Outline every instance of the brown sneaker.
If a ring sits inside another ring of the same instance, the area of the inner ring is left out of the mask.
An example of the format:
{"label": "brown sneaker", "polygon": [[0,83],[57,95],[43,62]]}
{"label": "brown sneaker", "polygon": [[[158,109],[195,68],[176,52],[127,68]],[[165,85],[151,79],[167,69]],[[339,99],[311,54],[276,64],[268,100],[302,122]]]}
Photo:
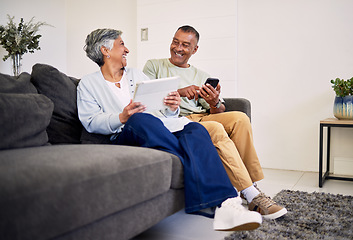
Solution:
{"label": "brown sneaker", "polygon": [[280,217],[287,213],[287,209],[279,205],[275,202],[269,197],[268,197],[263,193],[262,192],[257,196],[253,199],[253,200],[248,206],[249,210],[258,212],[266,219],[275,219]]}

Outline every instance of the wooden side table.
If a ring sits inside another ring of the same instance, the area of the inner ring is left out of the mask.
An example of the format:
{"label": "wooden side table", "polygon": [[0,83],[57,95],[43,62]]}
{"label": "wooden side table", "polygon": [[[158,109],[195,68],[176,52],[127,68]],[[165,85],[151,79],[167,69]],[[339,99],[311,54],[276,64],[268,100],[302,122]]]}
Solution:
{"label": "wooden side table", "polygon": [[[351,120],[339,120],[335,118],[326,118],[328,119],[321,120],[320,123],[320,133],[319,154],[319,185],[320,189],[323,185],[323,184],[326,179],[332,179],[349,181],[353,181],[353,178],[330,175],[329,170],[330,172],[330,155],[331,127],[342,127],[353,128],[353,121]],[[323,173],[323,132],[325,126],[327,129],[327,156],[326,170],[324,174]]]}

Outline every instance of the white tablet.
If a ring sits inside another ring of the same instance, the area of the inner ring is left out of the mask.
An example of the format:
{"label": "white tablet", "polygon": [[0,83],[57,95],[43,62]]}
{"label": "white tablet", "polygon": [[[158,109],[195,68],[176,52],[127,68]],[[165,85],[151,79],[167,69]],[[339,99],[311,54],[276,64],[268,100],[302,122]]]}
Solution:
{"label": "white tablet", "polygon": [[158,110],[164,109],[167,107],[164,103],[164,99],[169,93],[177,90],[179,85],[180,79],[177,75],[176,77],[163,78],[159,79],[142,81],[137,83],[134,95],[133,102],[140,102],[147,107],[146,112],[152,112]]}

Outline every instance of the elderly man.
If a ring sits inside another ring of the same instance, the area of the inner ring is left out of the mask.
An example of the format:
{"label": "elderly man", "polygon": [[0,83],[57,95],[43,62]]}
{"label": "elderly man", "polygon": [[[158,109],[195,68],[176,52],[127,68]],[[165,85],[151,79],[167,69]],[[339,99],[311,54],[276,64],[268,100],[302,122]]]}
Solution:
{"label": "elderly man", "polygon": [[261,166],[253,144],[252,130],[249,118],[244,113],[235,111],[231,112],[225,112],[225,107],[220,96],[220,83],[214,88],[205,82],[209,75],[201,70],[196,68],[188,63],[191,56],[196,53],[198,49],[199,34],[192,26],[181,26],[176,32],[170,46],[170,59],[156,59],[148,60],[144,67],[143,72],[151,79],[175,76],[177,75],[182,78],[178,91],[182,99],[180,106],[180,115],[185,116],[191,120],[202,124],[208,131],[221,159],[229,177],[234,187],[240,192],[242,197],[247,200],[249,209],[261,213],[264,218],[275,219],[284,215],[288,212],[284,207],[280,206],[259,190],[255,183],[264,178]]}

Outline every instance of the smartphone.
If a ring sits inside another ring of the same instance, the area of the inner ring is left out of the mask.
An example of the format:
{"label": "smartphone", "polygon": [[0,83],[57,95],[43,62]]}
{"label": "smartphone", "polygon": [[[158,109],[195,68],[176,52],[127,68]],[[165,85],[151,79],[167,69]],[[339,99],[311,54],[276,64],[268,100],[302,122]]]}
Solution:
{"label": "smartphone", "polygon": [[[214,88],[216,88],[219,82],[219,79],[215,78],[207,78],[207,80],[205,82],[206,85],[208,83],[209,84]],[[201,98],[200,94],[199,97]]]}
{"label": "smartphone", "polygon": [[219,82],[219,79],[215,78],[208,78],[205,83],[206,85],[208,83],[209,84],[214,88],[216,88]]}

